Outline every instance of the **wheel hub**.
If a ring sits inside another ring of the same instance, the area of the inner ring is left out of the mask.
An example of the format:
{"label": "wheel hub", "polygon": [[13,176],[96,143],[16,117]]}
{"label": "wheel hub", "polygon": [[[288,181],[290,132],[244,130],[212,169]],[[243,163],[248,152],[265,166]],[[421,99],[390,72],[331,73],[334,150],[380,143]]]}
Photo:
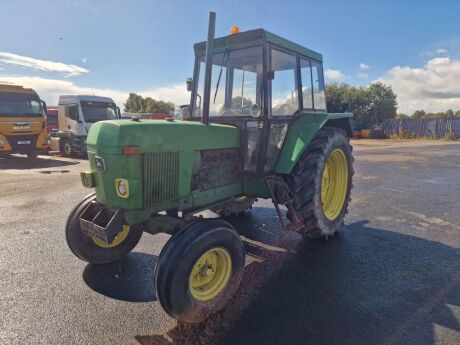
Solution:
{"label": "wheel hub", "polygon": [[348,164],[345,153],[342,149],[338,148],[333,150],[329,156],[323,171],[321,189],[321,195],[323,212],[327,219],[331,221],[335,220],[339,216],[342,211],[348,189]]}
{"label": "wheel hub", "polygon": [[189,289],[192,296],[197,300],[206,301],[213,299],[225,288],[229,280],[231,272],[231,258],[227,250],[223,248],[214,248],[204,253],[200,257],[195,263],[192,269],[189,279]]}
{"label": "wheel hub", "polygon": [[127,237],[129,233],[130,226],[128,225],[123,225],[123,227],[122,231],[117,234],[111,243],[106,243],[103,241],[94,236],[91,236],[93,243],[102,248],[113,248],[119,245],[124,242],[124,241]]}

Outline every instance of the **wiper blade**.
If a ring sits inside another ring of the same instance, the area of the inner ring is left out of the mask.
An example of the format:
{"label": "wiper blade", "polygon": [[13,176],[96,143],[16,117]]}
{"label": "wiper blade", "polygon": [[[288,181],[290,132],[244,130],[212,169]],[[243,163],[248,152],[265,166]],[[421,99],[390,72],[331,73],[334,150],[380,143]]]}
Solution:
{"label": "wiper blade", "polygon": [[221,68],[219,74],[218,80],[217,81],[216,88],[213,101],[213,104],[215,104],[217,94],[220,82],[223,69],[224,60],[229,50],[228,51],[228,47],[224,52],[221,63]]}

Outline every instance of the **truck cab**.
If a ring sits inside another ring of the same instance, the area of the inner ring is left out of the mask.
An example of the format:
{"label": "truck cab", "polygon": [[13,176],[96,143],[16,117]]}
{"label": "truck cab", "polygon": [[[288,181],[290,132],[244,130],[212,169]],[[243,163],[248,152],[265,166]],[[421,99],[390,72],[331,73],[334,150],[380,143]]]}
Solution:
{"label": "truck cab", "polygon": [[58,112],[58,131],[52,135],[51,144],[53,151],[59,151],[66,156],[70,156],[74,154],[82,155],[86,155],[86,141],[88,133],[92,125],[98,121],[111,120],[115,120],[120,118],[120,111],[112,99],[107,97],[78,95],[64,95],[59,97]]}
{"label": "truck cab", "polygon": [[5,157],[13,153],[27,154],[29,158],[36,158],[38,154],[47,152],[48,147],[48,135],[46,127],[46,104],[41,100],[36,92],[32,89],[14,85],[0,85],[0,156]]}

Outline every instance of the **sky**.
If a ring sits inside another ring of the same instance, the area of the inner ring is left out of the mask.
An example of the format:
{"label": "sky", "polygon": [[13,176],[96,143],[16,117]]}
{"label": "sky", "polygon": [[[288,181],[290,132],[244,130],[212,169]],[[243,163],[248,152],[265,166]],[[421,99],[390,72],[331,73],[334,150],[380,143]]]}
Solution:
{"label": "sky", "polygon": [[185,81],[193,72],[193,43],[206,39],[209,10],[217,13],[216,37],[227,35],[232,25],[236,25],[243,31],[258,28],[262,28],[323,54],[326,82],[344,82],[357,86],[365,86],[377,80],[392,86],[398,96],[398,111],[410,114],[419,109],[430,111],[460,110],[460,0],[353,1],[323,0],[286,0],[278,1],[266,0],[186,1],[172,0],[164,1],[82,0],[30,1],[0,0],[0,81],[18,84],[34,88],[49,105],[56,104],[59,94],[94,94],[112,97],[121,107],[130,91],[179,104],[188,104],[190,96],[185,87]]}

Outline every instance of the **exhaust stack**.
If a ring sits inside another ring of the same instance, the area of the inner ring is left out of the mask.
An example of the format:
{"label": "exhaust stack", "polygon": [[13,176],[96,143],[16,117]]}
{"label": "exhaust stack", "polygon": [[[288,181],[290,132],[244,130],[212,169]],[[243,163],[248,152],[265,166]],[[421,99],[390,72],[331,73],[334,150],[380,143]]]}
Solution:
{"label": "exhaust stack", "polygon": [[205,69],[204,96],[203,94],[203,105],[202,124],[209,124],[210,95],[211,89],[212,62],[213,58],[213,47],[215,32],[216,12],[209,12],[209,20],[207,41],[206,46]]}

